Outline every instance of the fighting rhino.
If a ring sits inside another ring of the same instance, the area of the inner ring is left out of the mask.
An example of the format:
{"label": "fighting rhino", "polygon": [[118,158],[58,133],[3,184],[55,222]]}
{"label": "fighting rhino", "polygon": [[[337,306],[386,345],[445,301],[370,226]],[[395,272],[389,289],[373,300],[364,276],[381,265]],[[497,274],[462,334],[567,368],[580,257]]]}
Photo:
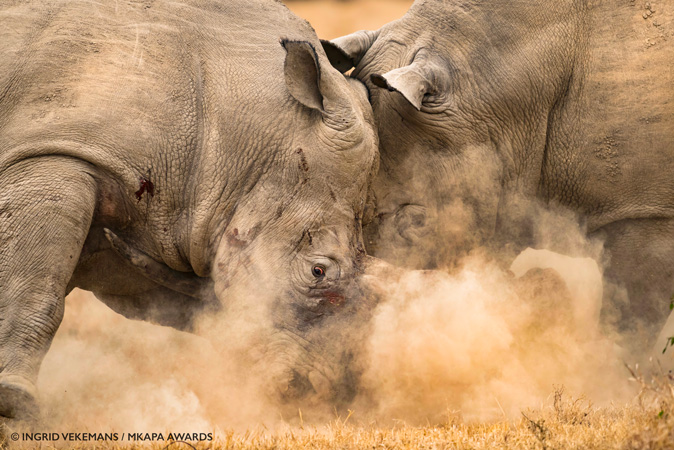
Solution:
{"label": "fighting rhino", "polygon": [[[642,324],[662,324],[669,312],[669,299],[674,289],[674,54],[674,5],[670,2],[592,2],[584,0],[489,1],[417,0],[405,16],[375,31],[362,31],[322,43],[333,64],[343,72],[355,67],[351,75],[368,85],[380,141],[380,169],[373,186],[371,216],[364,225],[368,253],[405,266],[428,268],[451,265],[460,254],[488,244],[513,255],[526,246],[536,246],[542,232],[536,217],[576,218],[583,234],[604,242],[607,279],[612,280],[602,315],[631,329]],[[559,251],[581,251],[563,242],[564,226],[548,234],[548,243],[560,243]]]}
{"label": "fighting rhino", "polygon": [[88,2],[56,0],[6,3],[0,12],[0,339],[0,418],[20,418],[36,411],[36,376],[64,313],[64,296],[76,287],[92,291],[101,301],[125,316],[193,332],[203,314],[255,312],[246,320],[273,325],[258,347],[269,351],[259,357],[276,360],[269,375],[281,396],[310,394],[319,386],[321,395],[334,396],[344,376],[338,353],[333,360],[321,347],[321,328],[347,310],[362,293],[358,280],[365,264],[361,223],[368,183],[377,167],[377,140],[364,85],[347,79],[330,65],[312,28],[277,2],[264,0]]}

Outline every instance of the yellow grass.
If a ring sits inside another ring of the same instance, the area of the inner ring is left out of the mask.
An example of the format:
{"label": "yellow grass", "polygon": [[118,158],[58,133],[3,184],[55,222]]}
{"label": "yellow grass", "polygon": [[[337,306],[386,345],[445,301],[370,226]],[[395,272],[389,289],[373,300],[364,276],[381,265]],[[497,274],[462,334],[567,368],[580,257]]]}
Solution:
{"label": "yellow grass", "polygon": [[[322,449],[548,449],[595,449],[599,450],[620,449],[674,449],[674,375],[662,373],[648,380],[637,374],[633,374],[634,381],[641,385],[641,392],[631,405],[596,408],[585,399],[571,399],[565,396],[563,388],[557,389],[551,396],[549,405],[541,409],[524,411],[518,421],[504,421],[493,423],[466,423],[449,411],[443,424],[415,427],[400,423],[384,426],[354,423],[352,417],[338,418],[325,425],[302,425],[288,426],[285,430],[272,432],[264,429],[253,429],[246,432],[216,431],[214,441],[186,443],[162,441],[149,443],[123,443],[109,442],[84,444],[80,443],[58,444],[17,442],[10,448],[56,448],[113,450],[124,449],[209,449],[214,450],[237,449],[292,449],[299,448]],[[0,434],[0,447],[8,442],[10,430]]]}
{"label": "yellow grass", "polygon": [[[670,374],[661,374],[650,380],[633,373],[634,382],[641,387],[641,394],[630,404],[596,407],[586,400],[568,398],[561,388],[551,394],[546,406],[533,410],[526,410],[518,420],[483,423],[470,423],[462,420],[457,412],[448,411],[445,423],[416,427],[401,422],[392,424],[368,423],[355,411],[353,416],[335,419],[325,424],[293,424],[278,432],[254,426],[248,432],[214,431],[215,441],[187,444],[162,441],[150,443],[131,442],[63,443],[12,441],[11,434],[14,430],[9,430],[0,425],[0,449],[9,446],[22,449],[45,448],[99,449],[103,450],[132,449],[283,449],[305,448],[316,449],[546,449],[674,449],[674,377]],[[364,0],[352,1],[322,0],[318,1],[290,1],[286,2],[294,12],[310,21],[321,38],[332,38],[361,29],[375,29],[388,22],[402,16],[412,2],[408,0]]]}

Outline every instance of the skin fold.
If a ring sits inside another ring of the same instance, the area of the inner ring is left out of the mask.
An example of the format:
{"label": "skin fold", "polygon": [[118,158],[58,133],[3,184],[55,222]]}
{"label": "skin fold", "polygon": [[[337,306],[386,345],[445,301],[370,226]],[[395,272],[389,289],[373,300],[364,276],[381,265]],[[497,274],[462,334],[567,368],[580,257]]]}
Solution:
{"label": "skin fold", "polygon": [[312,28],[277,2],[259,0],[156,2],[35,1],[5,3],[0,11],[0,238],[0,418],[22,418],[36,411],[35,382],[40,365],[63,316],[65,295],[75,287],[89,290],[113,309],[125,316],[210,335],[221,325],[219,318],[261,325],[256,337],[261,359],[274,361],[267,373],[274,392],[287,398],[317,393],[330,400],[345,395],[347,348],[330,345],[332,334],[347,332],[342,325],[364,305],[360,279],[366,268],[361,226],[368,185],[377,165],[377,139],[364,85],[347,79],[331,67]]}
{"label": "skin fold", "polygon": [[[368,84],[380,139],[380,169],[373,185],[370,203],[374,206],[365,229],[368,253],[399,265],[417,268],[451,267],[461,256],[478,248],[494,249],[511,258],[527,246],[546,245],[561,253],[582,254],[582,250],[564,241],[566,230],[578,225],[587,238],[602,241],[605,284],[602,316],[607,323],[617,323],[622,330],[647,333],[640,343],[653,339],[669,313],[669,300],[674,288],[674,48],[670,43],[674,33],[674,8],[670,2],[509,1],[417,0],[405,16],[375,31],[363,31],[322,43],[334,66],[345,72],[355,66],[351,76]],[[561,219],[544,229],[541,218],[557,213]],[[569,228],[561,226],[570,215]]]}

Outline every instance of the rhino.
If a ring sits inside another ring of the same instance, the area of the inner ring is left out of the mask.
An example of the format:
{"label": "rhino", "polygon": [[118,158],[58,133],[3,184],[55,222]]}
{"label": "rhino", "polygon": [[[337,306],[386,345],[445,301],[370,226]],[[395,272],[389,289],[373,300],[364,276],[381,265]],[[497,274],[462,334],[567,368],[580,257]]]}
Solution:
{"label": "rhino", "polygon": [[259,339],[259,359],[269,359],[271,390],[284,399],[312,395],[337,398],[348,374],[342,363],[347,354],[346,346],[323,347],[327,334],[357,310],[364,293],[361,282],[366,265],[361,222],[369,183],[378,164],[377,137],[365,86],[332,68],[312,27],[278,2],[269,0],[215,0],[100,2],[53,0],[5,3],[0,12],[0,250],[0,418],[10,422],[39,413],[36,385],[40,364],[63,317],[65,296],[76,287],[90,291],[111,308],[127,317],[199,333],[201,318],[237,314],[244,323],[268,322],[270,328]]}
{"label": "rhino", "polygon": [[[560,217],[592,241],[603,242],[606,284],[602,318],[624,330],[645,331],[664,322],[669,312],[669,299],[674,289],[674,54],[674,5],[670,2],[561,0],[508,1],[416,0],[405,16],[374,31],[361,31],[322,43],[334,66],[368,85],[380,141],[380,169],[374,182],[364,225],[368,253],[403,266],[418,268],[451,267],[461,255],[480,247],[494,248],[506,255],[541,243],[540,217]],[[548,241],[559,244],[555,251],[581,252],[562,238],[566,228],[559,226]]]}

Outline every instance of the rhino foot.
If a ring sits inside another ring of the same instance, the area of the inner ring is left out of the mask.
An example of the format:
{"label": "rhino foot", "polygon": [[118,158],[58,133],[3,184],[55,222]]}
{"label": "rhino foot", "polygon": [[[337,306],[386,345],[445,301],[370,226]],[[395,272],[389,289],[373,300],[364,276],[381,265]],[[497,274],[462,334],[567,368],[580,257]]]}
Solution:
{"label": "rhino foot", "polygon": [[23,377],[14,375],[7,375],[5,376],[0,376],[0,420],[5,419],[14,419],[20,421],[31,421],[36,419],[39,414],[39,408],[37,402],[37,391],[33,383]]}

